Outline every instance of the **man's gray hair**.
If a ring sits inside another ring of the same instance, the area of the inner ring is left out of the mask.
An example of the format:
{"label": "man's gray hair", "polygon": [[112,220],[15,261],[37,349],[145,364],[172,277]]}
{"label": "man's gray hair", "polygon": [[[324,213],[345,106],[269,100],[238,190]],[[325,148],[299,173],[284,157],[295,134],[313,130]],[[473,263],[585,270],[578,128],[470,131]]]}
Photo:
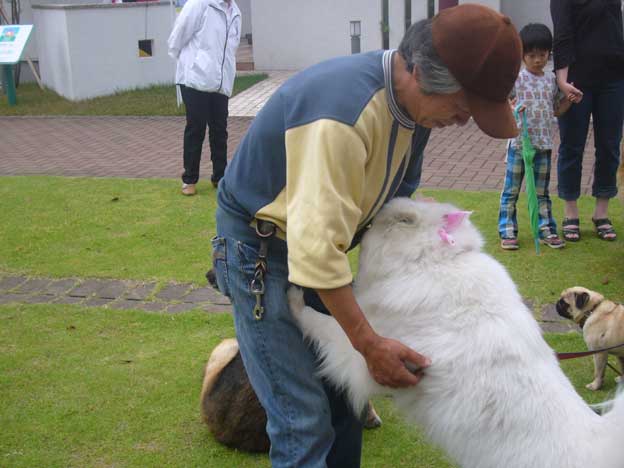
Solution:
{"label": "man's gray hair", "polygon": [[411,73],[415,66],[418,71],[418,80],[422,92],[426,94],[451,94],[460,90],[461,86],[453,76],[441,60],[433,45],[431,25],[431,19],[425,19],[411,25],[406,32],[399,46],[399,52],[406,62],[407,66],[407,70]]}

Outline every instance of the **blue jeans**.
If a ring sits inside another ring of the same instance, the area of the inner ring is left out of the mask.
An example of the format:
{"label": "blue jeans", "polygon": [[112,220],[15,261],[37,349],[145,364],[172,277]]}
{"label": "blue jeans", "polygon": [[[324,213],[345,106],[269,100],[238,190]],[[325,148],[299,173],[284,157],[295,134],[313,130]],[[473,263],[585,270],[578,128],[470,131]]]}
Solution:
{"label": "blue jeans", "polygon": [[561,139],[558,156],[558,187],[559,197],[567,201],[573,201],[579,198],[580,190],[583,154],[591,115],[593,119],[595,146],[595,163],[592,196],[602,198],[613,198],[617,193],[616,172],[619,164],[620,156],[619,146],[622,136],[622,129],[624,118],[624,80],[606,84],[602,86],[582,89],[584,94],[581,103],[572,105],[570,109],[558,119]]}
{"label": "blue jeans", "polygon": [[271,441],[270,456],[273,468],[290,467],[360,467],[362,427],[361,419],[356,417],[341,394],[317,376],[317,362],[315,353],[306,343],[288,308],[286,292],[289,287],[286,246],[284,242],[276,238],[271,239],[268,256],[268,270],[265,280],[265,291],[262,304],[265,310],[262,320],[255,320],[252,311],[256,303],[255,297],[249,290],[258,254],[258,242],[253,231],[245,222],[227,214],[219,207],[217,213],[217,236],[213,240],[213,261],[219,289],[232,300],[236,332],[243,361],[251,383],[268,416],[267,432]]}

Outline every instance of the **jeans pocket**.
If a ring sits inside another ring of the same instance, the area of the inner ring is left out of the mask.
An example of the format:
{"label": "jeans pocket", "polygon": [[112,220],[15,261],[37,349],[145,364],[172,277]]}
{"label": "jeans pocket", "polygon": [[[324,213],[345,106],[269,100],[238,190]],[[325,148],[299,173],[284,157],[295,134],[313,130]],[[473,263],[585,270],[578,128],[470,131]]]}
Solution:
{"label": "jeans pocket", "polygon": [[229,298],[230,294],[228,284],[227,252],[227,247],[226,238],[216,236],[211,239],[212,249],[212,256],[213,268],[216,278],[217,285],[220,292]]}
{"label": "jeans pocket", "polygon": [[237,245],[238,263],[242,277],[246,282],[250,289],[251,287],[251,281],[253,280],[255,271],[256,263],[258,259],[259,248],[255,246],[238,241]]}

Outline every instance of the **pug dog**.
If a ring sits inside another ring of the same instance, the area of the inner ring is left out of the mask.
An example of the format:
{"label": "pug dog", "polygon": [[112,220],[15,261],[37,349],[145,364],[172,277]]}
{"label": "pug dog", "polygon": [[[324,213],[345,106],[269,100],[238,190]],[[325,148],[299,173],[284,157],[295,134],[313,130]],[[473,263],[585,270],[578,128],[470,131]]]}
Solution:
{"label": "pug dog", "polygon": [[[589,350],[601,349],[624,344],[624,305],[607,300],[600,293],[578,286],[567,289],[562,292],[559,300],[556,305],[556,309],[559,315],[572,320],[578,324],[583,332],[584,339]],[[603,384],[606,365],[609,353],[616,356],[624,372],[624,346],[606,352],[599,353],[594,355],[594,380],[585,387],[593,391],[600,389]],[[615,379],[618,383],[624,380],[620,375]]]}

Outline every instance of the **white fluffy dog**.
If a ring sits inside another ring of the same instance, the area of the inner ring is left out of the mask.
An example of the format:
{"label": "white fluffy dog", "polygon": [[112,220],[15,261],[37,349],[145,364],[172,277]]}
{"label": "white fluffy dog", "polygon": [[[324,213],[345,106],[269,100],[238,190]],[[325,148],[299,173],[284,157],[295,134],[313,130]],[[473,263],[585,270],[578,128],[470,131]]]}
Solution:
{"label": "white fluffy dog", "polygon": [[421,202],[397,198],[381,210],[362,242],[359,274],[354,286],[356,297],[372,327],[381,335],[399,340],[430,359],[432,364],[417,387],[394,390],[381,386],[372,379],[362,356],[352,348],[345,334],[334,319],[305,308],[299,289],[289,290],[291,308],[305,335],[318,346],[322,360],[320,373],[347,390],[356,411],[362,409],[372,394],[391,394],[403,414],[424,429],[432,441],[439,445],[464,468],[624,468],[624,394],[617,398],[610,412],[600,417],[578,395],[562,371],[554,353],[542,338],[539,327],[503,266],[481,250],[483,239],[464,213],[449,204]]}

